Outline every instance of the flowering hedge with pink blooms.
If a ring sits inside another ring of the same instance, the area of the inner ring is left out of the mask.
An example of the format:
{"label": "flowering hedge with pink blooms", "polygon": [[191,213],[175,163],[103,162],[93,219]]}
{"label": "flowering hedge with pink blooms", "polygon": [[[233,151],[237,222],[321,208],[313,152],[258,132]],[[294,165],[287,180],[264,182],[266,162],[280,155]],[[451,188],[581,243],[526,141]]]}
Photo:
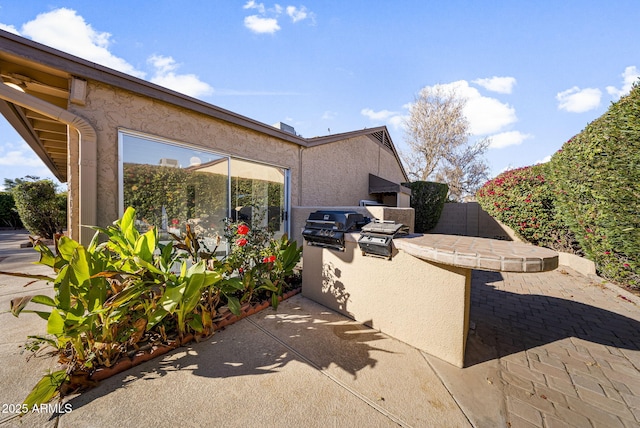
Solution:
{"label": "flowering hedge with pink blooms", "polygon": [[544,246],[567,252],[579,253],[573,235],[558,214],[556,209],[554,188],[547,178],[546,165],[536,165],[527,167],[506,171],[486,183],[477,192],[476,197],[482,208],[492,216],[511,228],[523,239],[536,245]]}

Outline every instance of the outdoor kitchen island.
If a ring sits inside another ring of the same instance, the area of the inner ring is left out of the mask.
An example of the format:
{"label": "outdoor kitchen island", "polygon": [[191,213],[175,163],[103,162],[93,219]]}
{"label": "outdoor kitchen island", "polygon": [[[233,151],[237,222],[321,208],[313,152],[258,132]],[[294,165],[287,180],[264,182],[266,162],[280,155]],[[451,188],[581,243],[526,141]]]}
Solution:
{"label": "outdoor kitchen island", "polygon": [[469,327],[471,273],[473,269],[515,272],[541,272],[553,270],[558,267],[558,254],[552,250],[518,242],[461,236],[429,234],[421,235],[416,234],[393,238],[393,256],[391,260],[363,254],[358,245],[359,232],[345,234],[345,250],[341,251],[304,244],[303,255],[303,295],[329,308],[459,367],[463,367],[465,348]]}

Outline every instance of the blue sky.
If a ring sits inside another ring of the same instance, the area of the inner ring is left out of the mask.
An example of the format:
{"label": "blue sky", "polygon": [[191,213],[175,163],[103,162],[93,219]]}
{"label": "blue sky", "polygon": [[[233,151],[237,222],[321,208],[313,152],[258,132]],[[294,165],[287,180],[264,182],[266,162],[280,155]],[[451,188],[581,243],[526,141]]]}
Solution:
{"label": "blue sky", "polygon": [[[386,125],[398,150],[406,150],[402,122],[415,95],[425,86],[452,85],[467,101],[467,113],[474,139],[488,137],[493,141],[486,155],[493,176],[508,168],[531,165],[548,159],[563,143],[605,112],[640,77],[640,10],[637,0],[595,1],[386,1],[306,1],[302,3],[243,1],[114,1],[106,2],[54,0],[21,2],[0,0],[0,28],[67,52],[187,94],[267,124],[282,122],[292,125],[304,138]],[[4,119],[0,117],[0,180],[28,175],[52,176]]]}

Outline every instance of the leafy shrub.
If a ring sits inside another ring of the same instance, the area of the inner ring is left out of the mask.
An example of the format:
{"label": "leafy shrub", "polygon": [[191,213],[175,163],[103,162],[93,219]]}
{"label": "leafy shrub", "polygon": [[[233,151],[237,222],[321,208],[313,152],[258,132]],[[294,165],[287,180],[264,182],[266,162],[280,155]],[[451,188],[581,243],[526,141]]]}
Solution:
{"label": "leafy shrub", "polygon": [[52,239],[56,233],[61,232],[66,225],[66,193],[59,197],[56,193],[56,185],[50,180],[38,180],[21,182],[12,189],[12,193],[21,220],[24,226],[33,234],[46,239]]}
{"label": "leafy shrub", "polygon": [[16,208],[15,203],[13,196],[10,192],[0,192],[0,227],[8,227],[18,229],[23,227],[20,217]]}
{"label": "leafy shrub", "polygon": [[410,206],[415,209],[415,231],[418,233],[425,233],[434,228],[437,224],[442,212],[448,191],[448,185],[444,183],[440,183],[423,181],[417,181],[409,183],[403,183],[404,186],[411,188],[412,192]]}
{"label": "leafy shrub", "polygon": [[567,252],[578,252],[573,235],[558,214],[556,204],[555,186],[549,183],[546,163],[507,171],[502,173],[488,182],[478,191],[476,196],[479,203],[484,210],[492,216],[511,228],[524,240],[533,244],[548,247]]}
{"label": "leafy shrub", "polygon": [[612,105],[605,114],[591,123],[580,133],[568,141],[553,157],[551,163],[553,176],[559,188],[558,204],[566,221],[577,237],[587,256],[594,261],[600,274],[609,279],[640,287],[640,85],[636,83],[630,93]]}
{"label": "leafy shrub", "polygon": [[[35,241],[33,248],[41,254],[39,263],[53,268],[54,276],[1,272],[2,274],[48,281],[53,284],[54,298],[40,295],[17,298],[11,302],[11,311],[15,316],[31,311],[47,321],[47,336],[36,337],[30,348],[36,350],[43,344],[49,344],[57,350],[59,361],[67,367],[44,376],[25,400],[26,409],[51,400],[55,395],[93,384],[91,377],[97,368],[113,366],[122,358],[136,353],[140,348],[180,343],[190,334],[210,335],[223,304],[235,315],[241,314],[241,305],[260,293],[271,299],[275,307],[287,284],[287,279],[300,258],[301,249],[285,237],[276,241],[258,231],[252,232],[243,224],[230,226],[230,235],[241,236],[232,245],[232,255],[220,261],[214,257],[215,249],[209,251],[187,225],[185,234],[166,244],[161,243],[155,227],[141,235],[135,227],[135,210],[129,207],[121,218],[106,228],[96,228],[98,232],[87,248],[63,235],[57,242],[57,255],[39,241]],[[51,311],[25,309],[31,302],[49,307]],[[245,247],[255,253],[257,258],[247,260],[242,252]],[[106,235],[107,241],[98,244],[100,235]]]}

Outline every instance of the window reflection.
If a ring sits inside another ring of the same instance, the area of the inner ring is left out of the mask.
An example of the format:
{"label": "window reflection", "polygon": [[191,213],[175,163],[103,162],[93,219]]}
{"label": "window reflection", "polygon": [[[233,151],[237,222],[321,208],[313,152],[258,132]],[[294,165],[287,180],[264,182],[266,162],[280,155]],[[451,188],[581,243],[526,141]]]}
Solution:
{"label": "window reflection", "polygon": [[280,237],[285,231],[284,217],[285,197],[284,187],[285,181],[285,169],[259,164],[238,159],[231,158],[231,218],[238,221],[242,221],[255,228],[265,228],[274,233],[275,237]]}
{"label": "window reflection", "polygon": [[[169,239],[169,232],[179,235],[185,231],[187,222],[191,224],[201,236],[214,239],[218,234],[222,235],[223,220],[228,214],[228,158],[188,148],[145,139],[125,134],[123,138],[123,198],[125,207],[130,206],[135,207],[137,214],[137,227],[142,233],[153,226],[157,227],[162,238]],[[214,171],[204,171],[202,165],[215,164],[219,167]]]}
{"label": "window reflection", "polygon": [[[279,238],[286,232],[285,213],[285,169],[215,154],[136,135],[121,132],[123,209],[129,206],[136,208],[138,230],[144,232],[155,225],[158,229],[162,239],[169,239],[171,233],[178,235],[185,232],[187,223],[191,224],[198,235],[206,238],[205,243],[210,250],[214,249],[217,236],[224,237],[224,219],[228,217],[235,221],[244,222],[253,228],[267,229]],[[225,250],[224,243],[218,250]]]}

